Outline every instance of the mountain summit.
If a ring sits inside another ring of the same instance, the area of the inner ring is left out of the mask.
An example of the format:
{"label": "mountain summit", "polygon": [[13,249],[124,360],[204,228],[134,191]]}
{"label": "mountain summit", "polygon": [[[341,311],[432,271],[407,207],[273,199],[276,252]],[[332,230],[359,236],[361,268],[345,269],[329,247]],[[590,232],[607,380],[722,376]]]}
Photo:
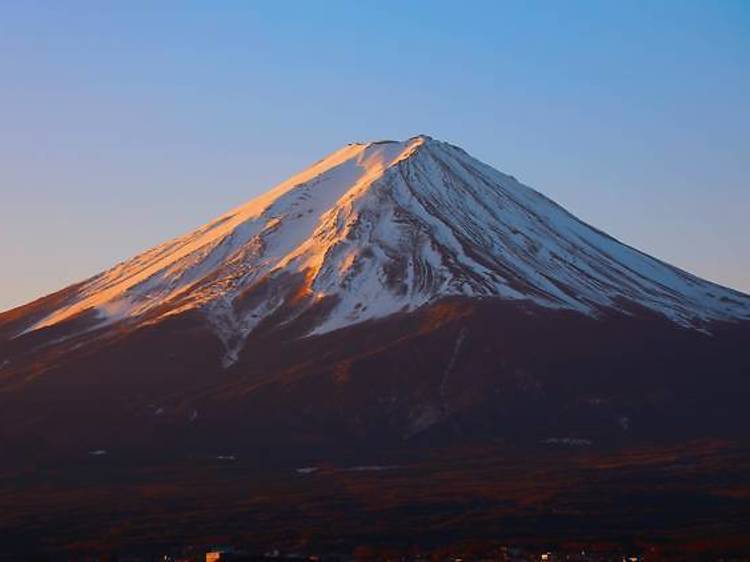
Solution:
{"label": "mountain summit", "polygon": [[614,310],[631,313],[636,309],[651,311],[683,326],[707,329],[709,322],[750,318],[750,297],[698,278],[640,252],[587,225],[533,189],[479,161],[458,147],[421,135],[406,140],[348,144],[256,198],[192,232],[158,246],[76,286],[17,324],[17,335],[77,321],[78,329],[91,330],[119,322],[147,324],[190,310],[201,311],[225,346],[224,364],[235,362],[248,334],[261,324],[306,318],[304,334],[319,334],[371,319],[412,311],[446,296],[492,297],[595,316]]}

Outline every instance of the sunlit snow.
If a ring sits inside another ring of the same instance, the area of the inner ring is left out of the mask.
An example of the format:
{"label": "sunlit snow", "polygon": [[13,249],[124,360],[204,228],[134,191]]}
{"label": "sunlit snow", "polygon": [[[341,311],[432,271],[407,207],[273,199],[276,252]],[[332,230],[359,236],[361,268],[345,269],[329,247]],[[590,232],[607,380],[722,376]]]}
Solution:
{"label": "sunlit snow", "polygon": [[96,311],[101,325],[118,321],[151,322],[189,310],[201,310],[226,347],[225,365],[236,361],[247,335],[272,314],[292,305],[297,314],[324,301],[333,303],[320,316],[307,334],[319,334],[370,319],[414,309],[445,296],[497,297],[596,315],[604,309],[628,310],[628,303],[640,305],[685,326],[702,329],[707,321],[750,318],[750,297],[703,280],[646,255],[585,224],[543,195],[469,156],[460,148],[421,135],[404,141],[351,144],[335,152],[257,198],[190,233],[153,248],[85,282],[71,298],[25,331],[54,325],[88,311]]}

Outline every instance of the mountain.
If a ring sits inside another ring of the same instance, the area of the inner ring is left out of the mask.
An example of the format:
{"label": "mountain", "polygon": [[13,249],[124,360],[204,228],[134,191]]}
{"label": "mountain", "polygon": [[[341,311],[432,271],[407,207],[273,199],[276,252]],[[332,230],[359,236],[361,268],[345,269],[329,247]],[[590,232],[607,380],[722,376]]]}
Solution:
{"label": "mountain", "polygon": [[[347,465],[361,468],[419,466],[406,480],[432,479],[437,455],[460,475],[469,449],[474,460],[522,455],[518,470],[491,472],[515,482],[553,450],[562,472],[548,475],[561,495],[565,479],[584,470],[565,464],[584,450],[589,466],[612,467],[637,457],[669,462],[648,447],[677,447],[698,459],[719,450],[732,461],[690,474],[718,474],[746,450],[750,418],[745,403],[750,391],[750,296],[713,284],[647,255],[582,222],[548,198],[447,143],[419,135],[402,142],[380,141],[343,147],[254,200],[185,235],[155,247],[96,276],[0,316],[0,447],[9,452],[0,462],[8,471],[55,465],[77,474],[83,463],[98,462],[96,481],[141,477],[145,466],[170,466],[169,474],[194,474],[196,463],[233,461],[281,471]],[[593,502],[599,493],[582,477],[578,495]],[[745,497],[750,483],[728,477],[735,497]],[[85,493],[30,515],[79,504]],[[719,494],[702,480],[699,494]],[[595,461],[604,451],[620,460]],[[12,495],[19,507],[28,496]],[[671,511],[662,521],[679,521]]]}
{"label": "mountain", "polygon": [[709,283],[639,252],[590,227],[536,191],[474,159],[459,148],[421,135],[402,142],[388,141],[348,145],[253,200],[194,231],[145,252],[75,287],[52,305],[35,308],[34,315],[15,322],[16,336],[88,317],[86,330],[121,322],[147,324],[193,309],[201,311],[225,345],[227,363],[234,361],[250,331],[284,307],[288,320],[317,309],[316,317],[305,333],[319,334],[402,311],[413,311],[444,296],[490,297],[536,304],[547,308],[572,310],[595,316],[607,310],[627,311],[632,306],[644,307],[687,327],[703,328],[712,321],[750,319],[750,297]]}

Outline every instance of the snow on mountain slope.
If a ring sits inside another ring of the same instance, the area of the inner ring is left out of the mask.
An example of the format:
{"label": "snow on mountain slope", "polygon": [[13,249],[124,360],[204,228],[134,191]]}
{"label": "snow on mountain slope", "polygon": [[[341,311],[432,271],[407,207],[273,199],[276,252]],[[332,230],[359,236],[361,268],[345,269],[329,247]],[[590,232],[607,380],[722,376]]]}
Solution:
{"label": "snow on mountain slope", "polygon": [[277,310],[294,305],[296,315],[322,301],[331,303],[311,331],[320,333],[403,310],[411,310],[447,294],[532,301],[540,306],[575,310],[590,316],[607,309],[626,310],[635,303],[683,325],[702,329],[707,321],[750,319],[750,297],[703,280],[650,257],[590,227],[536,191],[474,159],[461,149],[422,135],[402,142],[378,142],[348,145],[257,198],[190,233],[153,248],[83,283],[74,295],[24,331],[31,331],[59,323],[91,310],[97,311],[100,325],[122,320],[151,322],[190,309],[202,310],[226,345],[228,363],[235,359],[248,333]]}

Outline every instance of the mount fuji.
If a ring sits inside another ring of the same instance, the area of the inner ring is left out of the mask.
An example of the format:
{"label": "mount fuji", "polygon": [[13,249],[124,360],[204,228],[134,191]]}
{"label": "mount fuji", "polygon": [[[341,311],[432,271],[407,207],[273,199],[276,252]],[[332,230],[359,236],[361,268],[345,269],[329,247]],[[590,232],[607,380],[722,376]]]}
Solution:
{"label": "mount fuji", "polygon": [[50,299],[44,299],[21,315],[12,311],[0,319],[13,318],[10,337],[77,324],[85,327],[69,331],[73,335],[118,324],[149,325],[190,310],[199,311],[223,343],[225,367],[236,361],[250,332],[263,324],[315,316],[306,322],[305,335],[320,334],[400,312],[409,312],[445,297],[491,298],[577,312],[594,317],[610,311],[630,312],[634,306],[654,312],[682,326],[709,331],[711,322],[750,320],[750,297],[705,281],[635,250],[586,224],[534,190],[476,160],[459,148],[423,135],[401,142],[385,141],[345,146],[259,197],[196,230],[147,251]]}
{"label": "mount fuji", "polygon": [[[462,148],[421,135],[406,140],[348,144],[244,205],[191,232],[164,243],[87,280],[0,315],[0,468],[13,479],[0,527],[25,530],[29,520],[64,522],[68,507],[96,511],[102,492],[115,484],[162,495],[175,505],[214,505],[216,490],[232,490],[218,512],[236,520],[253,510],[281,536],[310,515],[298,509],[323,510],[329,517],[319,533],[378,534],[370,519],[358,519],[356,505],[389,505],[418,534],[459,519],[492,536],[514,528],[529,531],[528,518],[551,509],[560,516],[547,522],[570,537],[583,527],[576,513],[589,513],[613,532],[629,532],[618,505],[624,493],[655,482],[682,502],[644,506],[644,514],[683,506],[653,519],[653,526],[669,534],[714,509],[716,518],[736,518],[739,536],[747,536],[748,484],[736,471],[749,466],[750,296],[699,278],[630,247],[582,221],[540,193],[468,155]],[[331,507],[301,484],[303,478],[332,482]],[[660,470],[677,459],[694,468],[663,481]],[[92,518],[87,531],[64,532],[60,544],[76,535],[99,536],[101,518]],[[129,494],[122,513],[151,513]],[[69,493],[81,472],[91,471],[91,486]],[[276,482],[248,499],[244,494],[260,482]],[[499,511],[489,519],[473,508],[480,504]],[[35,481],[28,467],[40,467],[49,476]],[[434,522],[421,517],[420,504],[437,516]],[[277,525],[265,516],[282,512]]]}
{"label": "mount fuji", "polygon": [[[151,333],[186,317],[199,324],[204,337],[220,344],[218,365],[225,369],[234,366],[243,354],[249,362],[262,353],[251,344],[258,336],[284,343],[290,355],[313,339],[362,325],[377,332],[376,320],[422,315],[451,302],[455,315],[505,305],[541,319],[567,313],[581,323],[584,318],[602,326],[611,318],[659,319],[676,330],[712,338],[716,331],[750,321],[750,297],[701,279],[640,252],[587,225],[543,195],[471,157],[461,148],[421,135],[402,141],[355,142],[338,150],[260,196],[193,231],[147,251],[81,283],[0,315],[4,379],[17,380],[10,372],[50,369],[44,358],[53,356],[55,368],[131,334]],[[148,355],[134,358],[135,364],[152,360]]]}

